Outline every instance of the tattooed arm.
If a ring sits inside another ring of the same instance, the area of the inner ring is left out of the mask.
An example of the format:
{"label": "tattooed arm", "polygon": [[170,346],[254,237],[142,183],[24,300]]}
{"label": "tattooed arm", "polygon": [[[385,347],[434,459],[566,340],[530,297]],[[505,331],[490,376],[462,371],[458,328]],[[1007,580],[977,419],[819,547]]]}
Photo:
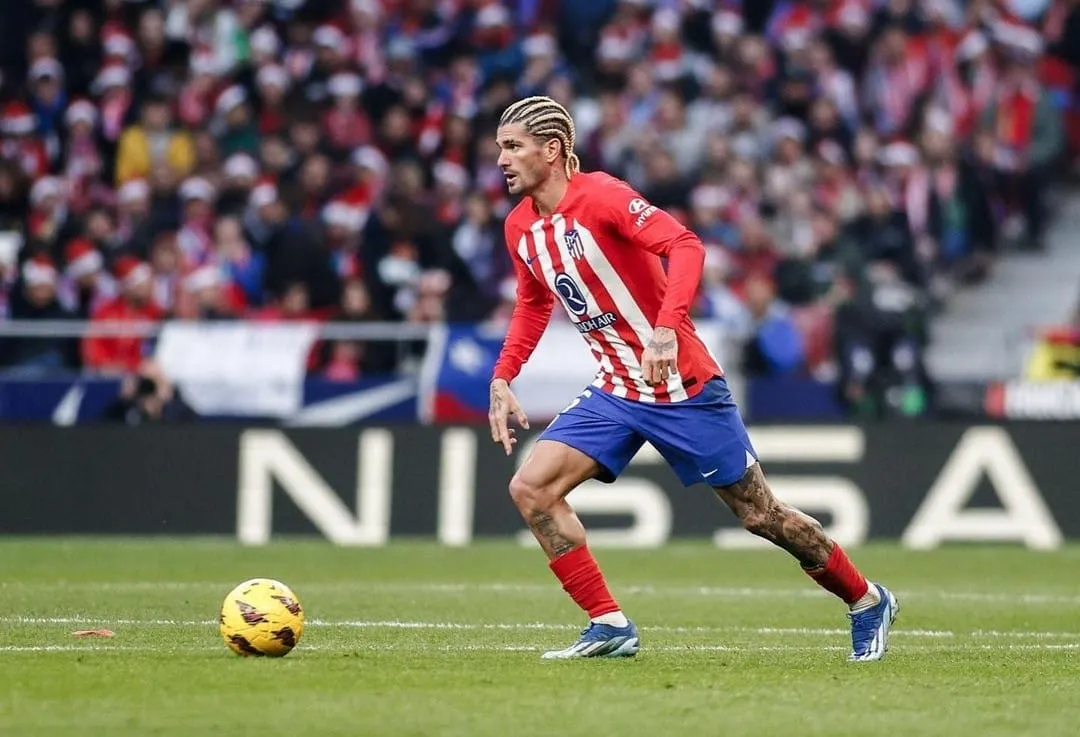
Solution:
{"label": "tattooed arm", "polygon": [[674,329],[666,327],[657,327],[643,353],[642,366],[645,381],[651,384],[663,384],[671,374],[677,371],[677,337]]}

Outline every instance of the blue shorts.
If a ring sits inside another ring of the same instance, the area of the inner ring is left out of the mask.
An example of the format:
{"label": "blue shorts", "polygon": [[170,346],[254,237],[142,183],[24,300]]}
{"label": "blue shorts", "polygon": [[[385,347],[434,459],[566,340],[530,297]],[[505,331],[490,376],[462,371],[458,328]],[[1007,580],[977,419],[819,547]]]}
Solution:
{"label": "blue shorts", "polygon": [[596,388],[587,388],[547,426],[538,439],[561,442],[590,456],[604,468],[598,479],[605,482],[614,481],[646,441],[653,445],[669,464],[685,486],[704,483],[714,486],[727,486],[741,479],[757,458],[736,404],[724,378],[709,380],[695,397],[676,403],[644,403],[621,398]]}

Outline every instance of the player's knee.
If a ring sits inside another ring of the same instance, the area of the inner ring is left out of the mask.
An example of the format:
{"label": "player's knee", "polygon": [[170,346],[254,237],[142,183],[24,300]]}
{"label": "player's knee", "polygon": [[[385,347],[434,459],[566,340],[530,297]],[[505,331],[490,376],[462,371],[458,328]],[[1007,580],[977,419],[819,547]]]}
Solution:
{"label": "player's knee", "polygon": [[561,498],[556,485],[540,483],[519,473],[511,479],[509,486],[509,493],[515,505],[522,513],[527,515],[534,512],[543,511],[549,508]]}
{"label": "player's knee", "polygon": [[509,484],[509,493],[516,507],[521,511],[526,512],[537,509],[542,495],[541,490],[536,484],[532,483],[526,479],[520,474],[515,474],[512,478]]}

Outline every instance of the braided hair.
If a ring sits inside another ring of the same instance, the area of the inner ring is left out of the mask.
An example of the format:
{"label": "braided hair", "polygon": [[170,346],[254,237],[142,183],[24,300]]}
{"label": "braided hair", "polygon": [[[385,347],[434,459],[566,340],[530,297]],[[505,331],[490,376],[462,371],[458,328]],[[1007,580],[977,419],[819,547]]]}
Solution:
{"label": "braided hair", "polygon": [[549,97],[543,96],[531,96],[523,99],[509,106],[502,114],[499,126],[519,124],[532,136],[543,139],[555,138],[560,141],[565,159],[564,167],[567,179],[580,170],[580,160],[574,152],[575,138],[575,128],[572,118],[564,106]]}

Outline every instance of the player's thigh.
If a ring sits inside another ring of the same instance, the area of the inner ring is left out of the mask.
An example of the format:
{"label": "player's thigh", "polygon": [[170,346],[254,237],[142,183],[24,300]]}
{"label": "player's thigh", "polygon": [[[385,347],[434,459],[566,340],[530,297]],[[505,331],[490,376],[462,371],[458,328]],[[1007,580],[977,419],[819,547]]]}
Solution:
{"label": "player's thigh", "polygon": [[[523,478],[529,481],[557,478],[578,483],[591,478],[610,483],[622,472],[645,441],[632,426],[624,409],[614,399],[598,389],[591,388],[583,391],[547,427],[540,435],[535,449],[521,469],[529,474]],[[565,466],[573,471],[563,475],[557,470]]]}
{"label": "player's thigh", "polygon": [[725,382],[719,378],[708,382],[697,396],[684,402],[652,406],[643,418],[643,424],[638,429],[669,463],[685,486],[703,482],[717,488],[737,483],[758,459],[737,406]]}
{"label": "player's thigh", "polygon": [[540,439],[536,442],[528,456],[511,481],[510,486],[511,494],[517,502],[530,504],[543,501],[551,502],[564,497],[572,490],[583,482],[596,477],[603,472],[603,466],[590,456],[560,441]]}

